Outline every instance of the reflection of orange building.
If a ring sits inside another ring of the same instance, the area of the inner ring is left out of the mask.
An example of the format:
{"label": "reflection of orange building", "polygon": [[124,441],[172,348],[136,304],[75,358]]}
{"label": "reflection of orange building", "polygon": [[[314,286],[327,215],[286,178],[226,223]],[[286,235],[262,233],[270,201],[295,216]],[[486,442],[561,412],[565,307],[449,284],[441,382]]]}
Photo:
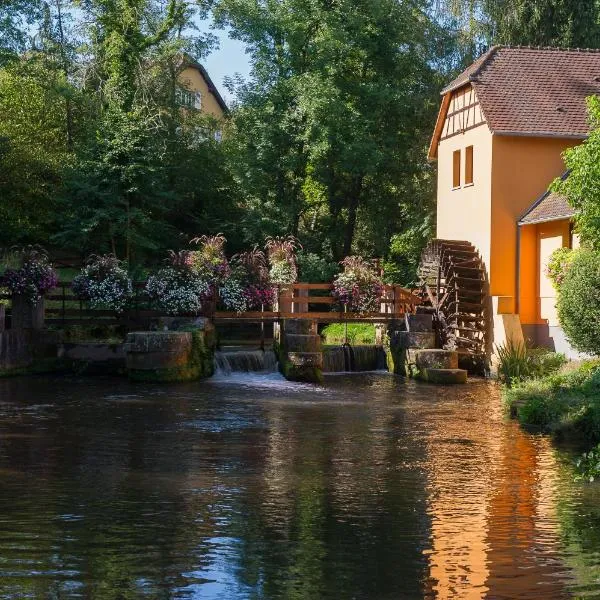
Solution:
{"label": "reflection of orange building", "polygon": [[[479,600],[485,598],[548,598],[557,599],[566,597],[564,578],[557,576],[559,537],[555,518],[557,465],[549,440],[527,435],[521,431],[516,423],[503,424],[504,417],[496,389],[491,388],[487,401],[480,387],[477,397],[461,401],[461,418],[429,419],[424,434],[424,440],[428,449],[425,467],[428,473],[427,508],[431,523],[431,546],[425,552],[429,562],[429,575],[426,582],[426,597],[441,600]],[[482,411],[488,417],[485,423],[481,419]],[[465,428],[465,422],[477,425]],[[446,402],[457,402],[451,397]]]}
{"label": "reflection of orange building", "polygon": [[508,336],[521,334],[521,324],[525,335],[538,343],[551,342],[557,349],[569,351],[556,319],[554,308],[554,292],[545,274],[545,266],[552,249],[573,244],[570,226],[572,213],[564,201],[554,195],[544,195],[550,183],[565,172],[561,152],[585,139],[588,132],[585,98],[600,91],[600,51],[494,47],[476,61],[442,91],[442,102],[428,157],[438,160],[437,238],[467,240],[476,246],[487,267],[494,314],[494,342],[499,343]]}

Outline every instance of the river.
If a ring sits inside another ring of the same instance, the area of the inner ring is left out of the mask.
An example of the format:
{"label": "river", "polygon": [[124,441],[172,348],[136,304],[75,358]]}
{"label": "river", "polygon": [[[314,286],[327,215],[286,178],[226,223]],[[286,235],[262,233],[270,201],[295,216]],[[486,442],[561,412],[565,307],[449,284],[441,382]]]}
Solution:
{"label": "river", "polygon": [[458,387],[436,387],[381,374],[330,375],[322,387],[288,383],[275,375],[235,375],[210,381],[173,385],[142,385],[112,378],[0,378],[0,598],[93,598],[104,599],[163,598],[320,600],[391,600],[419,598],[517,599],[600,598],[600,487],[572,482],[571,456],[557,452],[546,437],[527,433],[505,418],[496,384],[481,381]]}

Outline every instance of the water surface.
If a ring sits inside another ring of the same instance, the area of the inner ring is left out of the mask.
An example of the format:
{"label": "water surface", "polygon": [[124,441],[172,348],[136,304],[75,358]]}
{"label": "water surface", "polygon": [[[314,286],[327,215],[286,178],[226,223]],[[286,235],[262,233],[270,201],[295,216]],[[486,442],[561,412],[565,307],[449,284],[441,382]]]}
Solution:
{"label": "water surface", "polygon": [[381,374],[329,375],[324,386],[291,384],[274,375],[237,374],[214,381],[164,386],[131,384],[121,379],[0,379],[0,598],[141,598],[390,600],[420,598],[600,598],[600,499],[597,486],[573,484],[568,458],[557,453],[546,438],[526,433],[504,417],[496,386],[481,381],[454,388],[428,386]]}

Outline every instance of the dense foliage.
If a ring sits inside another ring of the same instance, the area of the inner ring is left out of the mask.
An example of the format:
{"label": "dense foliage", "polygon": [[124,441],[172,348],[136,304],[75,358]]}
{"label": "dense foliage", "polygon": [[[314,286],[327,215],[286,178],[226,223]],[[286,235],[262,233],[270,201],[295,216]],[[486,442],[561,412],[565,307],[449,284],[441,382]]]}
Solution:
{"label": "dense foliage", "polygon": [[580,235],[583,244],[598,248],[600,237],[600,98],[593,96],[588,99],[588,111],[590,122],[592,128],[589,136],[583,143],[566,150],[564,156],[566,165],[570,171],[568,177],[555,181],[552,188],[565,195],[570,203],[577,211],[576,216],[577,230]]}
{"label": "dense foliage", "polygon": [[557,372],[566,362],[566,358],[563,354],[553,352],[545,348],[529,348],[524,344],[510,340],[504,344],[496,347],[496,353],[498,360],[498,377],[499,381],[509,387],[526,380],[543,377]]}
{"label": "dense foliage", "polygon": [[600,291],[600,253],[590,250],[579,250],[574,253],[559,289],[557,306],[559,320],[571,344],[579,351],[596,355],[600,354]]}
{"label": "dense foliage", "polygon": [[[381,256],[387,281],[411,284],[421,250],[433,232],[434,170],[425,157],[439,103],[439,88],[493,42],[598,47],[597,3],[592,1],[456,0],[340,0],[336,2],[219,0],[15,0],[0,5],[0,246],[50,240],[53,251],[84,257],[90,253],[111,253],[135,267],[157,261],[169,247],[183,248],[195,232],[210,236],[222,230],[235,252],[271,237],[294,235],[303,246],[296,265],[282,260],[275,265],[276,280],[332,280],[344,255]],[[197,28],[210,17],[246,44],[252,70],[247,80],[230,80],[235,105],[222,122],[196,111],[182,111],[177,103],[178,75],[188,59],[200,61],[215,47],[216,37]],[[574,195],[576,203],[596,206],[594,187],[583,175],[573,185],[585,184],[586,195]],[[595,214],[590,210],[589,226],[582,222],[582,237],[593,237]],[[594,149],[594,137],[574,162]],[[223,131],[223,142],[216,142],[215,131]],[[598,167],[590,158],[588,173]]]}
{"label": "dense foliage", "polygon": [[556,249],[551,255],[545,270],[546,274],[552,282],[555,288],[559,289],[563,281],[571,260],[575,255],[571,249],[567,247],[562,247]]}
{"label": "dense foliage", "polygon": [[566,373],[559,373],[540,378],[527,380],[506,390],[505,395],[508,405],[523,424],[539,426],[548,431],[561,432],[571,431],[591,446],[600,442],[600,364],[596,361],[588,361],[576,369]]}

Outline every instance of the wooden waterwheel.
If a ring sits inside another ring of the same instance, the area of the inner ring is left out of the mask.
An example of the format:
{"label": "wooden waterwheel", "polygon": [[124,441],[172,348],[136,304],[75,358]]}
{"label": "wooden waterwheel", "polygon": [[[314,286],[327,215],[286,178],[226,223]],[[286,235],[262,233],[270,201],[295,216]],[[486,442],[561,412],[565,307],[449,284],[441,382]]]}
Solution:
{"label": "wooden waterwheel", "polygon": [[463,241],[435,239],[431,241],[423,252],[419,269],[420,291],[424,310],[432,312],[440,346],[446,349],[458,351],[462,358],[470,358],[473,364],[485,364],[488,325],[487,318],[488,286],[485,267],[475,248],[471,243]]}

